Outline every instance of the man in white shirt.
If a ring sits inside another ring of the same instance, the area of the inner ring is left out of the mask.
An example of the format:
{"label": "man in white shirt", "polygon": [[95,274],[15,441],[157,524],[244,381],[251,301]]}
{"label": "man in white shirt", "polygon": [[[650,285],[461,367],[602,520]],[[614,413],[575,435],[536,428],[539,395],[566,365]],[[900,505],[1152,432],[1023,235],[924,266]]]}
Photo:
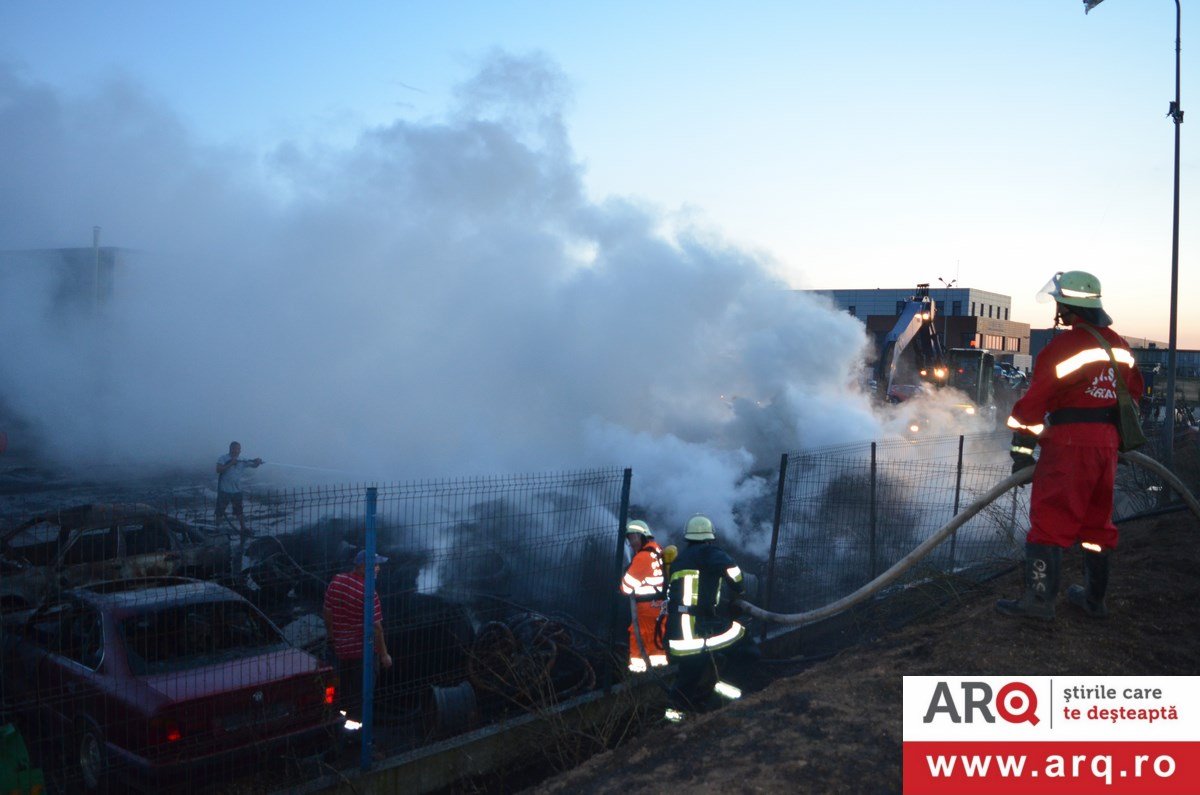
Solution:
{"label": "man in white shirt", "polygon": [[224,518],[226,507],[232,505],[234,515],[239,521],[240,531],[243,536],[249,535],[245,523],[243,513],[243,497],[241,487],[241,477],[246,467],[256,468],[263,463],[261,458],[245,461],[240,459],[241,444],[235,441],[230,443],[229,453],[220,457],[215,465],[218,478],[217,498],[215,512],[215,521],[219,525]]}

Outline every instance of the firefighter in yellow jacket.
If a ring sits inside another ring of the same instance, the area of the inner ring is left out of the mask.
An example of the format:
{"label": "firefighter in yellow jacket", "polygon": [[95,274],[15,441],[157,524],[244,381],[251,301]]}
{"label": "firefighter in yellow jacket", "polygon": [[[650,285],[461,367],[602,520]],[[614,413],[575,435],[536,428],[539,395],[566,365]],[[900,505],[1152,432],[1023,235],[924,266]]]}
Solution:
{"label": "firefighter in yellow jacket", "polygon": [[650,667],[666,666],[668,662],[666,652],[656,638],[656,624],[663,605],[663,550],[655,540],[647,523],[641,520],[627,522],[626,537],[632,553],[632,559],[622,579],[620,591],[631,598],[632,618],[629,633],[629,670],[634,673],[643,673]]}

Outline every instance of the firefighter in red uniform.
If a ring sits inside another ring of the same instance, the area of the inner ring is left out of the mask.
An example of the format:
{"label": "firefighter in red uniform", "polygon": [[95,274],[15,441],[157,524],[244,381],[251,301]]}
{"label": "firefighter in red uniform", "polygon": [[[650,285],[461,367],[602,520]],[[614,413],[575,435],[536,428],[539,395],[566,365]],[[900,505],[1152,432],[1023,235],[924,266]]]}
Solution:
{"label": "firefighter in red uniform", "polygon": [[663,603],[663,550],[655,540],[648,524],[640,519],[627,522],[626,537],[632,552],[632,559],[622,579],[620,590],[631,598],[634,613],[629,632],[629,670],[634,673],[643,673],[650,667],[666,666],[668,662],[666,652],[656,638],[655,628]]}
{"label": "firefighter in red uniform", "polygon": [[1069,588],[1067,599],[1093,617],[1107,615],[1104,599],[1109,574],[1109,555],[1118,543],[1118,530],[1112,521],[1113,491],[1118,449],[1117,383],[1110,355],[1088,329],[1095,329],[1108,343],[1132,398],[1138,400],[1144,383],[1128,345],[1111,327],[1111,319],[1102,307],[1100,281],[1085,271],[1058,272],[1037,296],[1040,301],[1057,301],[1056,323],[1072,327],[1054,338],[1037,357],[1029,390],[1014,406],[1007,425],[1014,429],[1011,453],[1014,473],[1036,463],[1032,454],[1036,445],[1042,446],[1033,479],[1030,509],[1031,526],[1025,544],[1024,591],[1019,599],[998,601],[995,608],[1004,615],[1053,619],[1063,550],[1079,540],[1083,549],[1084,585]]}

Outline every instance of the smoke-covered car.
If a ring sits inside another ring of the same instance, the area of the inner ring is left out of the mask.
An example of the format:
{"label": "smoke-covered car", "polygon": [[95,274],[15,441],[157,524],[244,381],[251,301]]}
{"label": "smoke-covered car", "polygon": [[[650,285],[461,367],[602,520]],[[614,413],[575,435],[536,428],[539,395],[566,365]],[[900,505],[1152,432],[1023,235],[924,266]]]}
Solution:
{"label": "smoke-covered car", "polygon": [[326,745],[333,724],[335,687],[333,668],[306,652],[291,646],[273,623],[245,599],[222,585],[183,578],[163,577],[105,583],[64,591],[34,610],[5,617],[5,669],[18,713],[31,722],[41,743],[63,743],[73,790],[97,791],[113,785],[146,787],[152,791],[187,782],[189,773],[202,771],[206,781],[248,771],[291,748],[303,753]]}
{"label": "smoke-covered car", "polygon": [[229,574],[231,567],[231,548],[227,537],[210,535],[145,504],[87,504],[33,517],[5,534],[0,542],[0,611],[28,609],[60,587],[78,586],[93,582],[139,577],[174,575],[211,578]]}

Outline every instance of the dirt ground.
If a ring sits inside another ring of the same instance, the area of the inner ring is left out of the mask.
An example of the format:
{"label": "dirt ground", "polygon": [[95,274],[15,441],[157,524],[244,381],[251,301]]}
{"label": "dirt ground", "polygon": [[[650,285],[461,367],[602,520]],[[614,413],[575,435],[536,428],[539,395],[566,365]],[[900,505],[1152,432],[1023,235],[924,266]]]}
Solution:
{"label": "dirt ground", "polygon": [[1020,595],[1019,573],[1013,572],[976,587],[933,615],[867,643],[852,647],[795,675],[776,680],[739,701],[679,726],[660,724],[626,746],[605,753],[529,791],[539,793],[622,793],[662,791],[666,783],[690,792],[801,793],[894,793],[901,789],[903,675],[1196,675],[1200,666],[1200,520],[1185,511],[1126,524],[1112,564],[1107,619],[1091,619],[1064,601],[1066,585],[1082,581],[1079,549],[1065,555],[1057,618],[1053,623],[1004,618],[994,611],[995,599]]}

